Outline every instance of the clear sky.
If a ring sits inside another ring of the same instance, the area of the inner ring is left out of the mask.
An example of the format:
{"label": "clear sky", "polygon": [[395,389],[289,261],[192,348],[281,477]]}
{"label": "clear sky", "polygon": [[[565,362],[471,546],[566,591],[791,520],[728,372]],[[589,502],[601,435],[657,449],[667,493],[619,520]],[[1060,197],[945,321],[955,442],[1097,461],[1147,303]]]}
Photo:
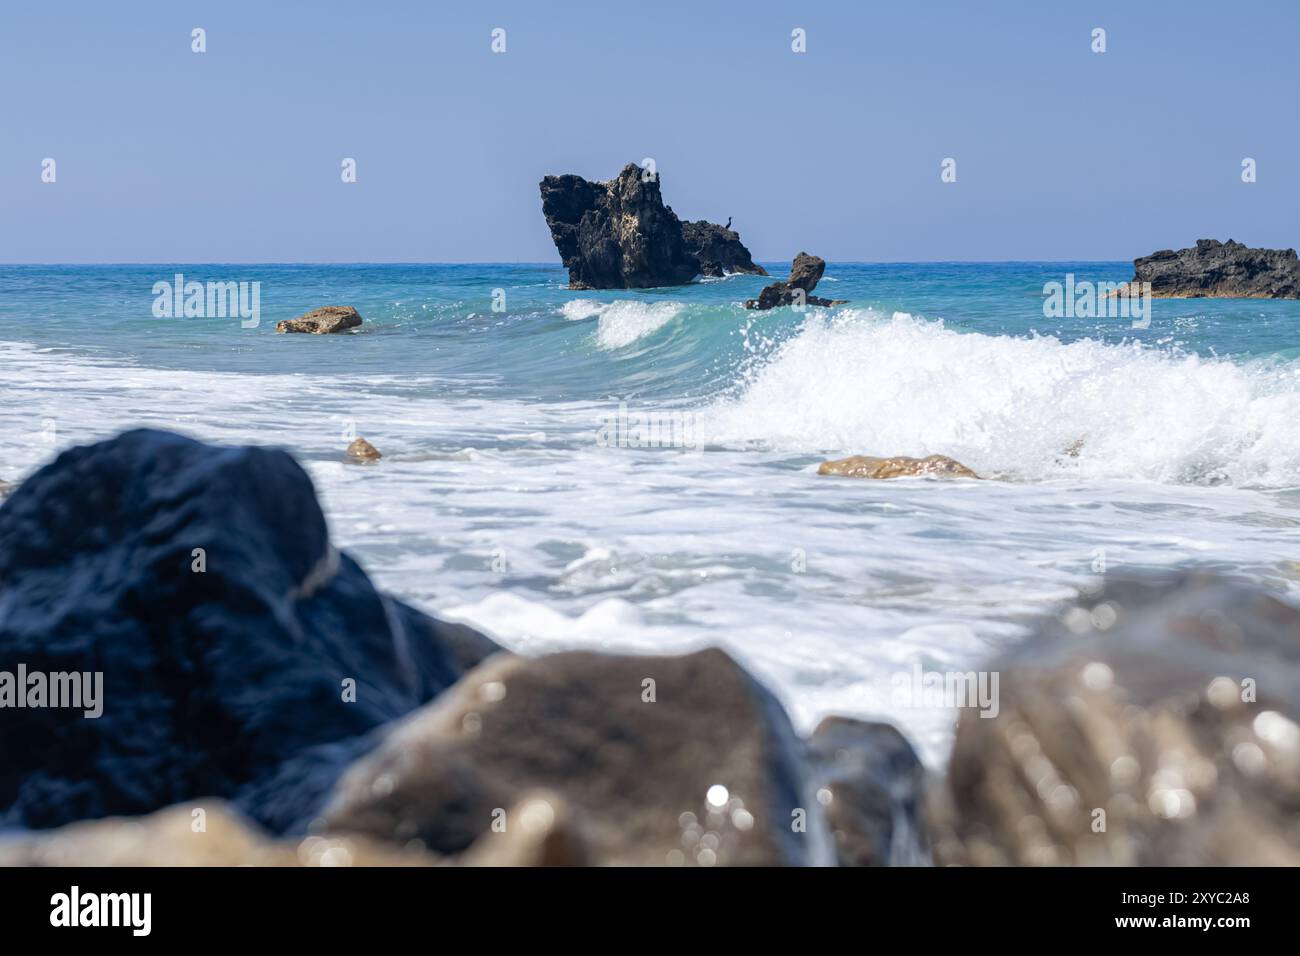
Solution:
{"label": "clear sky", "polygon": [[[1107,2],[867,0],[847,2],[521,2],[182,0],[3,1],[0,10],[0,262],[559,261],[540,212],[537,182],[547,172],[610,178],[625,162],[655,158],[667,200],[681,217],[733,222],[757,259],[786,260],[802,248],[831,260],[1125,259],[1210,236],[1272,247],[1300,246],[1300,4],[1296,0]],[[191,53],[192,28],[207,30],[207,53]],[[340,181],[344,157],[357,159],[357,183]],[[791,52],[791,30],[806,29],[807,53]],[[491,30],[506,29],[506,53],[491,53]],[[939,164],[957,159],[957,182],[942,183]],[[1257,160],[1257,183],[1240,181],[1245,157]],[[1107,53],[1091,52],[1094,27],[1106,29]],[[55,184],[40,181],[46,157],[57,160]]]}

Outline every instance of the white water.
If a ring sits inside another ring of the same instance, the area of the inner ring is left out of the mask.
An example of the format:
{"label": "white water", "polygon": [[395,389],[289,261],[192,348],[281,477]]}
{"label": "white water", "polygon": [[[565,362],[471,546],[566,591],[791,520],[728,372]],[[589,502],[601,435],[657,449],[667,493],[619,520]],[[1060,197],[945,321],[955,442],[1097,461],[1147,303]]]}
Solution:
{"label": "white water", "polygon": [[[381,585],[432,611],[463,617],[521,652],[576,646],[666,653],[710,643],[726,646],[778,692],[803,728],[829,712],[884,717],[900,724],[935,762],[950,740],[952,711],[901,708],[891,701],[891,679],[918,658],[928,670],[970,669],[1023,634],[1028,622],[1074,594],[1102,554],[1110,571],[1211,561],[1286,587],[1300,554],[1299,516],[1291,493],[1265,488],[1297,484],[1295,371],[1286,367],[1248,367],[1118,347],[961,335],[907,318],[858,315],[830,323],[815,317],[770,360],[755,365],[740,396],[699,411],[700,426],[724,446],[698,453],[598,446],[597,424],[614,406],[451,399],[440,381],[355,376],[245,375],[128,367],[0,344],[0,478],[19,478],[63,448],[140,424],[172,429],[213,441],[285,444],[301,456],[318,485],[337,542],[357,555]],[[943,452],[1010,480],[861,482],[814,475],[821,454]],[[386,453],[378,466],[350,466],[339,461],[348,421]],[[1086,441],[1077,460],[1059,452],[1078,437]],[[645,325],[645,316],[610,323]]]}
{"label": "white water", "polygon": [[566,303],[560,310],[567,319],[576,321],[597,318],[596,340],[601,348],[616,349],[625,347],[655,332],[671,321],[683,311],[685,305],[675,302],[663,302],[649,303],[621,300],[609,303],[581,299]]}

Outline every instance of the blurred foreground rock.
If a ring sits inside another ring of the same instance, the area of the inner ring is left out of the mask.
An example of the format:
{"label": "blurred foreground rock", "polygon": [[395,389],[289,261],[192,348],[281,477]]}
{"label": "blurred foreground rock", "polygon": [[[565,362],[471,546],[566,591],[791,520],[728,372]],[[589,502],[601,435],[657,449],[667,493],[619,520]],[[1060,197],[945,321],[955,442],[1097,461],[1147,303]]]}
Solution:
{"label": "blurred foreground rock", "polygon": [[532,791],[558,793],[572,817],[570,853],[596,864],[664,865],[669,864],[810,864],[831,862],[832,849],[798,741],[779,702],[723,652],[712,649],[677,657],[641,657],[572,652],[537,658],[498,656],[476,669],[440,700],[401,723],[378,748],[347,771],[318,825],[325,832],[355,833],[402,842],[416,839],[438,854],[458,853],[479,839],[479,852],[489,854],[492,840],[508,840],[521,821],[508,815]]}
{"label": "blurred foreground rock", "polygon": [[42,828],[108,815],[145,814],[194,797],[226,798],[272,831],[285,830],[310,814],[343,767],[374,742],[368,733],[433,698],[497,647],[469,627],[437,621],[377,591],[359,565],[333,547],[309,477],[286,452],[260,447],[213,447],[167,432],[137,430],[94,445],[71,449],[31,476],[0,506],[0,672],[102,674],[101,716],[87,718],[83,707],[0,708],[0,824]]}
{"label": "blurred foreground rock", "polygon": [[1000,713],[992,720],[966,710],[960,720],[946,783],[937,789],[931,806],[936,860],[941,864],[1238,865],[1300,865],[1300,611],[1259,590],[1219,578],[1192,574],[1173,580],[1108,580],[1102,593],[993,665],[1001,679]]}

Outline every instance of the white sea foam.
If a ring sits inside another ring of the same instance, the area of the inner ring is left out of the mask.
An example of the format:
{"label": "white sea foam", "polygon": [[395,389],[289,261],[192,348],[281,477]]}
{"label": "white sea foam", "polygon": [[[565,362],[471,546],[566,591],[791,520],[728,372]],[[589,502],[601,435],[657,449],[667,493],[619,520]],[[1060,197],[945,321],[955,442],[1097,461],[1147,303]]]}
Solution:
{"label": "white sea foam", "polygon": [[700,427],[709,442],[729,444],[756,442],[770,448],[813,453],[951,455],[982,472],[1029,480],[1069,477],[1145,479],[1170,483],[1228,483],[1249,488],[1300,485],[1300,363],[1239,363],[1128,345],[961,333],[897,312],[891,318],[866,310],[848,310],[838,315],[810,314],[801,331],[753,368],[739,397],[720,402],[700,418]]}
{"label": "white sea foam", "polygon": [[564,304],[560,310],[565,317],[575,321],[598,318],[596,336],[598,344],[604,349],[616,349],[625,347],[665,326],[681,313],[684,307],[680,302],[644,302],[625,300],[603,303],[594,300],[578,299]]}

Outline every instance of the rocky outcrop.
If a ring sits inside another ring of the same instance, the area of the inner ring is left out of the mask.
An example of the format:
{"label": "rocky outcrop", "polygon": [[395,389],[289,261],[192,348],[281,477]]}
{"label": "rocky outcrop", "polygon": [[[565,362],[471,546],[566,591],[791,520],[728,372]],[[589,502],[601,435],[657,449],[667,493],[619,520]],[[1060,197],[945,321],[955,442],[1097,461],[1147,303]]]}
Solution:
{"label": "rocky outcrop", "polygon": [[890,724],[867,722],[837,716],[824,719],[808,741],[808,754],[818,792],[835,843],[838,863],[842,866],[926,866],[931,862],[924,820],[926,773],[918,757],[901,733]]}
{"label": "rocky outcrop", "polygon": [[569,270],[571,289],[625,289],[683,285],[699,275],[719,275],[725,272],[766,273],[754,263],[734,231],[706,222],[683,223],[663,201],[658,174],[650,175],[635,164],[627,164],[614,180],[596,183],[575,175],[545,176],[540,184],[543,212],[564,266]]}
{"label": "rocky outcrop", "polygon": [[883,458],[868,456],[857,456],[825,462],[818,467],[818,474],[855,478],[884,479],[927,476],[944,477],[980,478],[974,471],[951,458],[941,455],[931,455],[920,459],[903,456]]}
{"label": "rocky outcrop", "polygon": [[1279,250],[1253,249],[1230,239],[1225,243],[1209,239],[1200,239],[1194,248],[1160,251],[1134,261],[1135,275],[1133,282],[1150,283],[1152,297],[1205,297],[1300,298],[1300,262],[1294,249]]}
{"label": "rocky outcrop", "polygon": [[363,321],[357,310],[349,306],[326,306],[306,313],[296,318],[278,322],[276,326],[277,333],[335,334],[347,331],[360,326]]}
{"label": "rocky outcrop", "polygon": [[348,445],[345,454],[348,461],[359,463],[366,463],[380,460],[383,456],[376,448],[363,437],[358,437]]}
{"label": "rocky outcrop", "polygon": [[688,253],[697,261],[701,275],[709,277],[720,277],[732,274],[768,275],[766,270],[754,263],[748,250],[741,242],[738,234],[729,228],[702,220],[682,223],[683,239]]}
{"label": "rocky outcrop", "polygon": [[0,510],[0,669],[102,674],[101,717],[85,717],[83,709],[33,707],[3,710],[4,760],[0,762],[0,823],[42,828],[108,815],[148,813],[194,797],[225,798],[273,832],[286,829],[308,815],[345,765],[372,744],[366,734],[433,698],[497,647],[470,628],[438,621],[378,592],[355,561],[333,548],[309,477],[286,452],[258,447],[214,447],[162,431],[138,430],[101,443],[69,450],[24,481]]}
{"label": "rocky outcrop", "polygon": [[758,298],[746,301],[745,308],[763,310],[784,306],[817,306],[826,307],[844,304],[846,300],[829,300],[810,295],[824,274],[825,262],[821,258],[800,252],[793,261],[790,276],[786,281],[774,283],[764,288]]}
{"label": "rocky outcrop", "polygon": [[438,853],[458,853],[478,840],[481,853],[523,824],[507,812],[539,790],[558,794],[564,803],[569,850],[596,864],[671,865],[813,864],[831,862],[832,849],[797,739],[779,702],[721,650],[707,650],[679,657],[641,657],[572,652],[537,658],[498,656],[476,669],[441,699],[405,721],[343,777],[321,820],[327,831],[419,842]]}
{"label": "rocky outcrop", "polygon": [[1217,577],[1191,574],[1171,579],[1108,580],[1100,592],[989,666],[1000,675],[1000,708],[991,720],[974,710],[962,711],[946,780],[931,805],[936,861],[945,864],[990,865],[1082,864],[1183,866],[1300,865],[1300,685],[1300,611],[1264,592]]}

